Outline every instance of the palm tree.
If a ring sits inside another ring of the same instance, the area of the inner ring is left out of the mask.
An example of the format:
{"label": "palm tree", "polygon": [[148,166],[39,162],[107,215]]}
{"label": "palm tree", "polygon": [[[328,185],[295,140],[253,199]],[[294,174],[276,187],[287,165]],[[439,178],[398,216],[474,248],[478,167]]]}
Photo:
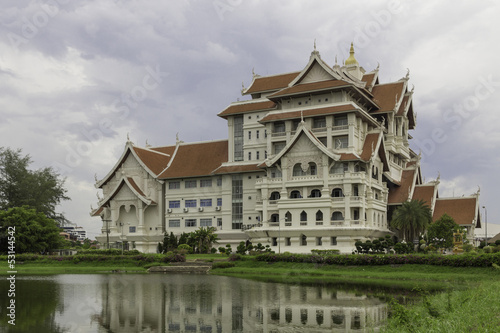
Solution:
{"label": "palm tree", "polygon": [[194,244],[196,244],[196,251],[194,252],[201,253],[205,252],[209,253],[213,243],[217,243],[218,238],[215,232],[217,229],[213,227],[209,227],[205,228],[201,227],[195,231],[191,233],[192,239]]}
{"label": "palm tree", "polygon": [[430,207],[422,200],[413,200],[405,202],[395,210],[390,225],[394,228],[400,230],[405,241],[411,242],[415,239],[422,233],[425,231],[432,221],[432,216]]}

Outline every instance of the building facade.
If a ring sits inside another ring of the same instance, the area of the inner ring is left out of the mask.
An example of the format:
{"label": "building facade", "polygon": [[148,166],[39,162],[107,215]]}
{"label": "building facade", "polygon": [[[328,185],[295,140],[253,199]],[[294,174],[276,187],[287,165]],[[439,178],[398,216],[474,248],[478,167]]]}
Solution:
{"label": "building facade", "polygon": [[416,116],[413,107],[413,90],[408,89],[409,74],[395,82],[379,83],[379,67],[367,73],[357,62],[352,44],[350,55],[343,65],[328,66],[315,48],[302,71],[268,76],[253,75],[252,84],[241,92],[248,100],[232,103],[217,115],[228,122],[228,140],[186,143],[177,139],[175,145],[160,147],[138,147],[127,140],[123,154],[109,173],[95,184],[105,195],[90,214],[101,217],[103,222],[102,235],[97,238],[101,243],[126,245],[144,252],[154,252],[165,231],[177,234],[208,226],[216,227],[221,244],[236,245],[243,240],[269,245],[277,252],[284,251],[306,253],[313,249],[337,249],[348,254],[356,248],[353,243],[394,234],[389,225],[391,212],[404,202],[413,199],[423,199],[431,208],[436,220],[446,212],[468,229],[470,236],[479,225],[479,192],[468,198],[438,198],[439,179],[423,185],[420,167],[420,156],[410,149],[411,132],[416,126]]}

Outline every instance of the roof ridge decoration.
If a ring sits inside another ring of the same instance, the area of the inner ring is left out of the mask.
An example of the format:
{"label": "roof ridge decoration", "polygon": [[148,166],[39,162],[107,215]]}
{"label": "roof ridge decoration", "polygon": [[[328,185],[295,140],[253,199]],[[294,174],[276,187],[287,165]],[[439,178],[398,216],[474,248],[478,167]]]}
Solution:
{"label": "roof ridge decoration", "polygon": [[325,154],[331,158],[336,161],[340,160],[341,155],[334,153],[330,151],[316,138],[312,132],[307,129],[304,122],[300,122],[297,127],[296,132],[294,135],[283,149],[271,159],[267,159],[263,162],[267,167],[271,167],[274,164],[287,152],[288,152],[297,141],[303,132],[315,146]]}

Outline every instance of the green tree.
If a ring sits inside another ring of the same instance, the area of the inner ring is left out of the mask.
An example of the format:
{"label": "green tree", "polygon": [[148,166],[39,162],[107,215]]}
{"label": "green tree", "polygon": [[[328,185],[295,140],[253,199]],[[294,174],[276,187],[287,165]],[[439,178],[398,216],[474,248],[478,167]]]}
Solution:
{"label": "green tree", "polygon": [[445,214],[430,225],[427,232],[427,237],[429,244],[432,244],[438,248],[452,248],[454,239],[453,238],[453,233],[459,230],[460,226],[453,220],[453,218],[446,214]]}
{"label": "green tree", "polygon": [[195,253],[210,253],[213,244],[216,243],[218,239],[216,233],[215,235],[216,228],[212,227],[201,227],[195,231],[191,233],[191,237],[196,247]]}
{"label": "green tree", "polygon": [[61,214],[56,212],[56,208],[62,201],[71,199],[65,195],[67,191],[64,187],[64,180],[50,167],[33,171],[28,169],[32,161],[29,155],[23,156],[21,150],[13,150],[9,148],[5,149],[0,147],[0,209],[5,210],[16,207],[28,206],[43,214],[50,219],[54,220],[61,226],[70,222]]}
{"label": "green tree", "polygon": [[15,227],[14,235],[15,239],[15,253],[31,252],[36,253],[43,253],[56,248],[63,244],[63,239],[60,235],[60,230],[54,220],[48,218],[42,213],[38,212],[31,208],[26,207],[20,207],[10,208],[5,211],[0,211],[0,240],[2,240],[0,247],[1,252],[7,252],[8,246],[7,238],[8,236],[9,227]]}
{"label": "green tree", "polygon": [[414,239],[417,239],[419,235],[425,231],[432,221],[432,216],[430,207],[422,200],[411,200],[404,203],[394,211],[390,225],[401,232],[403,239],[408,242],[412,243]]}

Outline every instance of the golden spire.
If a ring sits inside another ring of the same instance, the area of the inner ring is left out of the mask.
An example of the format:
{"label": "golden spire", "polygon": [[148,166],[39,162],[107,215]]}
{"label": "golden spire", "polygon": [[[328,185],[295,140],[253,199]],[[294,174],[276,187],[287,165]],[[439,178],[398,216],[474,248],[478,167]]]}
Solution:
{"label": "golden spire", "polygon": [[345,62],[345,66],[354,65],[360,66],[357,60],[355,59],[354,54],[355,53],[354,50],[353,43],[351,42],[350,52],[350,56],[348,58]]}

